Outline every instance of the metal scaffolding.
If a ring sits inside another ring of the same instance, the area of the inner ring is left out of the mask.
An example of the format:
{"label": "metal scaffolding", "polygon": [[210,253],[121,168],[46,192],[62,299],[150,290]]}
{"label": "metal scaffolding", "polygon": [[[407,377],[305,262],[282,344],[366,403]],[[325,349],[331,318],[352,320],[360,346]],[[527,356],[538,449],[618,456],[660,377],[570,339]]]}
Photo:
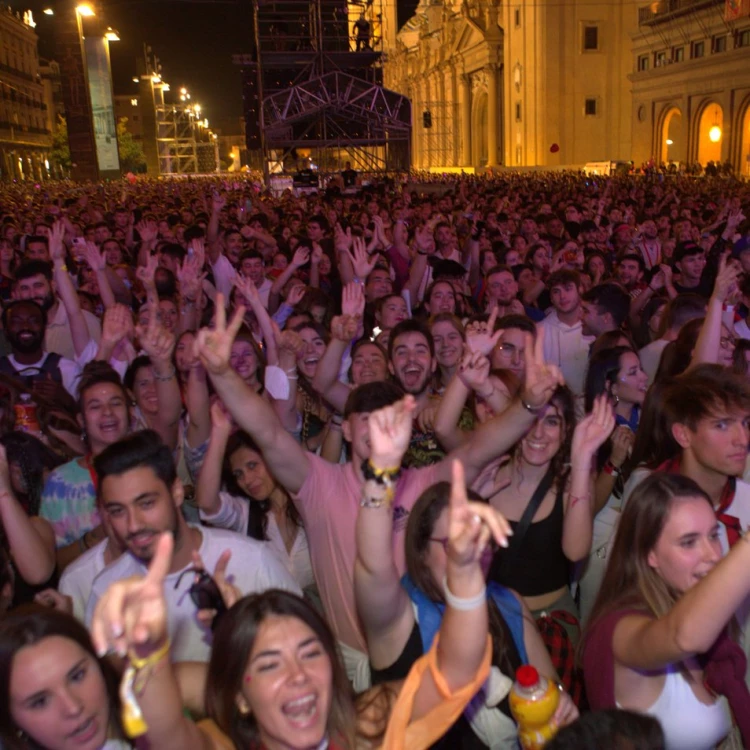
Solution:
{"label": "metal scaffolding", "polygon": [[196,126],[194,114],[188,111],[186,107],[174,105],[162,105],[156,107],[157,119],[157,139],[159,158],[159,174],[185,174],[198,172],[198,142],[196,138]]}
{"label": "metal scaffolding", "polygon": [[457,106],[455,102],[451,103],[444,101],[431,101],[425,103],[423,113],[429,113],[432,127],[426,128],[423,120],[418,123],[418,127],[423,127],[422,132],[423,136],[422,140],[425,157],[424,162],[426,167],[443,167],[454,162],[454,111]]}
{"label": "metal scaffolding", "polygon": [[235,63],[242,67],[248,149],[258,151],[265,174],[312,168],[324,173],[339,171],[348,160],[358,170],[372,172],[408,169],[411,134],[411,105],[407,98],[383,88],[380,65],[383,22],[381,0],[350,2],[346,0],[254,0],[255,50],[252,54],[235,56]]}

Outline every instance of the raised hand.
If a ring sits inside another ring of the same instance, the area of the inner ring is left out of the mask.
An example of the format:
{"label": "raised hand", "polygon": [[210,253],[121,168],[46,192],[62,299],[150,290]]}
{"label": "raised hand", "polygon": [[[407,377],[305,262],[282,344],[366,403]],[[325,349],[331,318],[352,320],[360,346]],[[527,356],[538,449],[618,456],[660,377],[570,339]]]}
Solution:
{"label": "raised hand", "polygon": [[179,285],[180,294],[184,300],[195,302],[201,293],[202,289],[202,284],[207,274],[201,271],[202,266],[199,263],[199,259],[195,256],[186,255],[181,266],[177,268],[176,275]]}
{"label": "raised hand", "polygon": [[348,343],[355,337],[359,327],[359,321],[356,317],[349,315],[341,315],[333,318],[331,322],[331,336],[336,339]]}
{"label": "raised hand", "polygon": [[412,417],[416,407],[416,403],[412,395],[408,395],[394,404],[375,411],[371,413],[368,422],[371,449],[370,462],[376,469],[393,469],[400,466],[403,457],[409,446],[412,430]]}
{"label": "raised hand", "polygon": [[365,306],[365,299],[361,284],[352,282],[345,285],[342,291],[342,315],[357,316],[361,319],[364,314]]}
{"label": "raised hand", "polygon": [[158,266],[158,256],[154,255],[148,255],[146,266],[139,266],[136,271],[136,276],[141,282],[145,290],[155,290],[155,273]]}
{"label": "raised hand", "polygon": [[238,274],[234,279],[234,285],[252,310],[257,310],[259,306],[262,307],[262,303],[257,289],[253,281],[249,278]]}
{"label": "raised hand", "polygon": [[158,227],[155,221],[151,220],[142,220],[135,226],[138,232],[142,242],[145,244],[153,243],[157,239],[158,233]]}
{"label": "raised hand", "polygon": [[295,251],[294,255],[291,262],[291,266],[296,269],[303,267],[310,259],[311,250],[305,246],[299,246]]}
{"label": "raised hand", "polygon": [[212,195],[212,207],[214,212],[221,211],[225,207],[227,202],[226,197],[215,191]]}
{"label": "raised hand", "polygon": [[132,313],[127,306],[120,304],[115,304],[105,310],[102,326],[102,340],[114,346],[134,332]]}
{"label": "raised hand", "polygon": [[112,583],[97,604],[90,629],[93,643],[100,657],[110,651],[114,651],[124,658],[128,652],[147,645],[156,648],[167,639],[167,605],[164,593],[165,579],[170,570],[174,542],[170,533],[163,533],[157,542],[154,554],[145,577],[131,577]]}
{"label": "raised hand", "polygon": [[477,351],[478,352],[466,351],[459,367],[460,378],[463,383],[473,391],[478,393],[486,384],[488,380],[491,367],[489,359],[484,353]]}
{"label": "raised hand", "polygon": [[468,501],[463,466],[457,459],[452,462],[452,476],[449,509],[448,542],[445,550],[449,559],[455,566],[462,568],[479,564],[483,553],[492,538],[502,547],[508,547],[508,539],[513,532],[505,517],[488,504]]}
{"label": "raised hand", "polygon": [[486,323],[482,322],[475,323],[471,328],[466,330],[466,343],[469,351],[473,353],[477,352],[487,356],[491,353],[502,335],[502,331],[493,332],[498,315],[498,306],[495,304]]}
{"label": "raised hand", "polygon": [[349,252],[352,246],[353,240],[351,228],[347,228],[346,232],[341,228],[340,224],[337,223],[334,228],[334,247],[337,253],[345,252]]}
{"label": "raised hand", "polygon": [[612,433],[615,426],[615,414],[607,394],[601,394],[594,399],[592,412],[582,419],[575,428],[572,440],[571,456],[574,462],[580,459],[589,465],[592,458]]}
{"label": "raised hand", "polygon": [[280,355],[285,354],[290,355],[295,360],[299,353],[304,351],[305,343],[298,331],[288,330],[278,331],[276,338],[277,347]]}
{"label": "raised hand", "polygon": [[612,449],[610,457],[610,461],[616,468],[620,468],[626,460],[635,441],[635,434],[630,428],[625,425],[618,425],[612,434]]}
{"label": "raised hand", "polygon": [[562,374],[557,366],[547,364],[544,359],[543,346],[544,329],[541,327],[537,329],[536,342],[530,333],[525,333],[525,381],[522,396],[523,403],[535,411],[540,409],[549,401],[557,387],[566,384]]}
{"label": "raised hand", "polygon": [[738,280],[742,272],[741,266],[735,261],[729,261],[727,252],[721,256],[719,263],[719,267],[715,282],[712,296],[724,302],[736,289],[738,285]]}
{"label": "raised hand", "polygon": [[435,250],[434,236],[426,226],[422,226],[415,229],[414,238],[415,243],[418,250],[424,253],[432,254]]}
{"label": "raised hand", "polygon": [[246,310],[244,306],[240,306],[236,309],[229,325],[227,327],[223,294],[217,294],[216,301],[215,329],[203,328],[198,332],[194,342],[194,353],[208,373],[212,375],[221,375],[227,373],[230,369],[230,358],[232,344],[242,324]]}
{"label": "raised hand", "polygon": [[285,301],[290,307],[296,307],[302,300],[306,294],[307,288],[304,284],[295,284],[290,288]]}
{"label": "raised hand", "polygon": [[102,271],[106,270],[106,260],[104,255],[94,242],[87,242],[84,249],[83,254],[84,259],[93,272]]}
{"label": "raised hand", "polygon": [[371,259],[367,252],[364,239],[359,237],[353,237],[353,248],[350,252],[355,275],[359,279],[363,281],[367,278],[374,268],[376,264],[376,258]]}
{"label": "raised hand", "polygon": [[53,262],[64,262],[66,255],[64,240],[65,229],[62,222],[58,221],[53,224],[50,231],[49,240],[49,251],[50,257]]}
{"label": "raised hand", "polygon": [[158,311],[151,310],[147,326],[139,325],[136,329],[141,347],[151,359],[153,363],[171,363],[172,356],[176,342],[175,335],[162,326],[159,320]]}
{"label": "raised hand", "polygon": [[313,249],[311,257],[311,261],[312,265],[317,266],[319,265],[321,261],[323,256],[323,252],[322,248],[319,243],[315,242],[313,244]]}

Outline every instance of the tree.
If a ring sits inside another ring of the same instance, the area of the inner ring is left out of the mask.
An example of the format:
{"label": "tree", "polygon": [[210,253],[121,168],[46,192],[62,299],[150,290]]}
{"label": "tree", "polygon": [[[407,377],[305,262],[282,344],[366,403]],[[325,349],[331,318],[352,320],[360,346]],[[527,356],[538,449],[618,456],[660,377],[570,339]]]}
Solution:
{"label": "tree", "polygon": [[147,168],[146,158],[141,144],[133,138],[132,134],[127,129],[128,117],[120,117],[117,126],[117,136],[121,171],[124,173],[130,172],[135,173],[145,173]]}
{"label": "tree", "polygon": [[68,138],[68,131],[66,118],[62,116],[58,115],[58,121],[52,137],[52,146],[50,154],[50,162],[64,175],[68,175],[71,169],[72,164]]}

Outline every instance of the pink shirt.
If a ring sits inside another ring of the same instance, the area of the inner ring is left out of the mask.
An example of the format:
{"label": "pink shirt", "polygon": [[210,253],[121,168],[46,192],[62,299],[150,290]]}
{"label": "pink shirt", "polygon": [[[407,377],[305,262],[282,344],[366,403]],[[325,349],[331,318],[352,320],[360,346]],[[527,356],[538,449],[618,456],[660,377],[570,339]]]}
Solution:
{"label": "pink shirt", "polygon": [[[361,498],[361,486],[351,462],[344,465],[331,463],[313,454],[308,454],[310,470],[300,491],[293,499],[302,517],[308,539],[313,570],[328,621],[338,639],[351,647],[367,653],[366,641],[361,629],[356,610],[353,574],[356,555],[355,526]],[[393,546],[396,565],[400,576],[405,572],[404,534],[410,510],[424,490],[439,481],[436,464],[425,468],[405,470],[399,479],[395,493]]]}

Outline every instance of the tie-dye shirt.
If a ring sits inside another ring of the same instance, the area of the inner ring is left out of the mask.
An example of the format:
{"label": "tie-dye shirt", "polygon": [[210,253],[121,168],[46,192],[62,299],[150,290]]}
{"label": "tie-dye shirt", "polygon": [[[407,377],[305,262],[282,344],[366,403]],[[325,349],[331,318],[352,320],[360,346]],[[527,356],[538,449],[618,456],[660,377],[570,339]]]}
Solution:
{"label": "tie-dye shirt", "polygon": [[75,459],[58,467],[49,474],[43,490],[39,515],[49,521],[54,528],[57,547],[65,546],[78,540],[87,532],[99,525],[100,519],[95,500],[95,489],[88,469],[79,465],[79,460]]}

